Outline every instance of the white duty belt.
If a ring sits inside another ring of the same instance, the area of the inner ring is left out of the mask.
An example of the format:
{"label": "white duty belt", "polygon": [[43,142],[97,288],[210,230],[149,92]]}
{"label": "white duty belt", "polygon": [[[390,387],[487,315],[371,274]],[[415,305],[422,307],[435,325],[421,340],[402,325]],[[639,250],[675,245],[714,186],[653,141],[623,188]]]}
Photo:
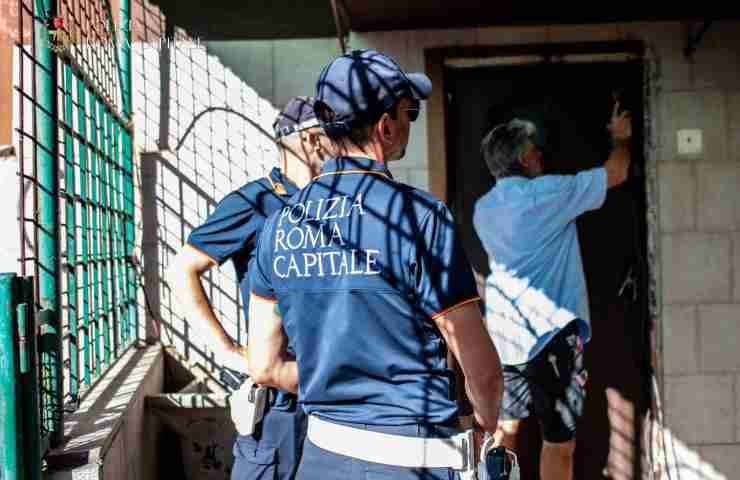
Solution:
{"label": "white duty belt", "polygon": [[326,421],[312,415],[308,420],[307,438],[317,447],[338,454],[369,462],[411,468],[450,468],[460,471],[471,471],[475,469],[475,464],[472,429],[449,438],[431,438],[409,437],[365,430]]}

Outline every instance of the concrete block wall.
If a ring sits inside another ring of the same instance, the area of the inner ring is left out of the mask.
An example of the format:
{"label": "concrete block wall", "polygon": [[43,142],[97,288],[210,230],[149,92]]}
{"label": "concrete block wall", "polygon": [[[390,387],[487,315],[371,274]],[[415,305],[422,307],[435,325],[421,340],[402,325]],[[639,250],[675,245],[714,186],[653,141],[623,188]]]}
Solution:
{"label": "concrete block wall", "polygon": [[[734,478],[740,451],[740,376],[740,355],[736,346],[740,330],[740,300],[738,296],[740,235],[739,211],[740,207],[740,155],[737,148],[740,126],[740,36],[730,25],[722,24],[710,31],[686,70],[677,70],[672,82],[668,82],[661,99],[660,148],[658,171],[660,195],[660,215],[663,313],[662,318],[665,400],[667,420],[675,435],[713,464],[728,478]],[[703,153],[695,155],[682,155],[677,150],[677,131],[684,128],[702,129]],[[684,61],[677,51],[671,57],[675,66]]]}

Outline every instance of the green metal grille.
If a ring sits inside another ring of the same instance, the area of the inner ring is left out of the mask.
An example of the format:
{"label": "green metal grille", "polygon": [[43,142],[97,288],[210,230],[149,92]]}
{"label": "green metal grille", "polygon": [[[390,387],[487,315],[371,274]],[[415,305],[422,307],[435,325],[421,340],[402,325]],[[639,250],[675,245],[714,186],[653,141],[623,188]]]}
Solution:
{"label": "green metal grille", "polygon": [[21,203],[21,275],[33,274],[36,284],[35,310],[39,311],[41,408],[42,432],[54,444],[60,439],[63,411],[74,408],[82,391],[91,386],[139,336],[136,297],[136,274],[133,261],[135,238],[131,111],[129,1],[122,0],[118,27],[114,26],[109,1],[93,0],[19,0],[18,83],[19,105],[18,146],[23,196]]}

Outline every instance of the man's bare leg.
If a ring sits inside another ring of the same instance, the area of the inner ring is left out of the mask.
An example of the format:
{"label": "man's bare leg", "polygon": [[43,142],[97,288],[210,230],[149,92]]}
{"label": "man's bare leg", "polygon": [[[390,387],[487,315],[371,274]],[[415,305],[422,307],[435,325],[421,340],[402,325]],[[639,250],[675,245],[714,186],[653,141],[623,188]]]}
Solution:
{"label": "man's bare leg", "polygon": [[575,449],[575,439],[561,443],[552,443],[543,441],[540,463],[540,476],[541,480],[572,480],[573,476],[573,456]]}

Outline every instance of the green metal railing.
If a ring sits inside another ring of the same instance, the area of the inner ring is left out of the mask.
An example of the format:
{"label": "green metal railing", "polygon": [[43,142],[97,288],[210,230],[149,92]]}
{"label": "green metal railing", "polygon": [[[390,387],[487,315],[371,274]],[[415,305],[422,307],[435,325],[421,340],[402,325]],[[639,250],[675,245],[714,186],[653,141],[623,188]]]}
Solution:
{"label": "green metal railing", "polygon": [[21,403],[17,385],[17,379],[19,372],[15,350],[16,340],[15,329],[14,274],[2,273],[0,277],[0,348],[3,353],[0,357],[0,423],[0,443],[3,447],[0,451],[0,478],[16,478],[22,469],[23,461],[19,456],[22,446],[22,438],[19,438],[19,430],[18,419],[23,417],[16,414],[20,409]]}
{"label": "green metal railing", "polygon": [[39,337],[40,431],[44,447],[57,445],[61,440],[64,412],[73,410],[82,394],[137,340],[139,328],[136,298],[137,278],[133,259],[135,240],[131,89],[130,6],[128,0],[120,1],[119,29],[114,25],[109,0],[19,0],[19,76],[16,89],[19,98],[18,149],[22,197],[20,203],[21,241],[21,276],[32,275],[35,297],[27,304]]}
{"label": "green metal railing", "polygon": [[41,475],[41,444],[39,418],[39,404],[36,337],[34,328],[35,322],[33,316],[33,278],[20,278],[11,273],[1,273],[0,278],[0,353],[0,429],[0,479],[15,479],[38,480]]}

